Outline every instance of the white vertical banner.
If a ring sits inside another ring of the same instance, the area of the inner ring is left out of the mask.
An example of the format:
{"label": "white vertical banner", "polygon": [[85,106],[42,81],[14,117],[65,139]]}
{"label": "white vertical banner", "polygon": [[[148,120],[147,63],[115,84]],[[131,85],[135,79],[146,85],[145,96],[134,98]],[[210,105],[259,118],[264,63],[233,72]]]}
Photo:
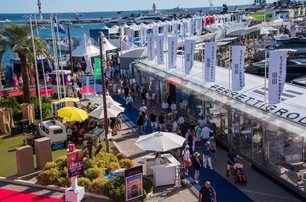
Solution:
{"label": "white vertical banner", "polygon": [[164,24],[163,27],[163,28],[164,42],[167,43],[168,31],[169,27],[168,24]]}
{"label": "white vertical banner", "polygon": [[172,36],[168,36],[168,64],[169,68],[176,68],[177,64],[176,66],[177,60],[177,51],[178,43],[177,45],[178,37],[174,35],[170,35]]}
{"label": "white vertical banner", "polygon": [[158,35],[159,31],[159,29],[157,25],[154,25],[153,28],[153,35],[156,35],[154,36]]}
{"label": "white vertical banner", "polygon": [[128,38],[127,43],[128,41],[128,47],[131,48],[132,47],[133,39],[134,30],[130,28],[128,28],[127,31]]}
{"label": "white vertical banner", "polygon": [[246,46],[232,46],[232,61],[231,65],[232,69],[232,91],[238,91],[242,90],[243,87],[245,87],[244,70],[244,64],[245,56]]}
{"label": "white vertical banner", "polygon": [[155,51],[154,47],[155,35],[153,34],[148,34],[147,37],[147,51],[148,61],[153,61],[155,57]]}
{"label": "white vertical banner", "polygon": [[186,39],[184,43],[184,50],[185,66],[185,75],[189,75],[192,69],[194,62],[194,58],[195,44],[195,40],[193,39]]}
{"label": "white vertical banner", "polygon": [[186,38],[187,37],[188,29],[188,22],[187,21],[183,21],[182,23],[181,34],[182,38]]}
{"label": "white vertical banner", "polygon": [[142,26],[140,30],[140,34],[141,46],[143,47],[146,42],[146,27]]}
{"label": "white vertical banner", "polygon": [[196,20],[196,33],[197,35],[201,35],[202,31],[202,22],[201,18],[197,19]]}
{"label": "white vertical banner", "polygon": [[268,94],[269,104],[277,104],[281,102],[281,96],[285,82],[286,78],[286,71],[287,55],[287,51],[270,51],[269,56],[269,75],[268,90]]}
{"label": "white vertical banner", "polygon": [[203,21],[204,21],[203,26],[204,30],[206,27],[206,18],[208,17],[204,16]]}
{"label": "white vertical banner", "polygon": [[205,78],[205,82],[215,82],[216,63],[217,43],[216,42],[206,42],[205,44],[204,61],[205,64],[204,67],[205,68],[203,72],[204,73],[203,78]]}
{"label": "white vertical banner", "polygon": [[156,47],[157,61],[157,65],[164,64],[164,35],[162,34],[160,34],[156,36]]}
{"label": "white vertical banner", "polygon": [[172,32],[174,35],[178,35],[178,23],[176,22],[173,23],[173,28]]}
{"label": "white vertical banner", "polygon": [[189,35],[190,37],[194,36],[194,21],[192,18],[189,23]]}

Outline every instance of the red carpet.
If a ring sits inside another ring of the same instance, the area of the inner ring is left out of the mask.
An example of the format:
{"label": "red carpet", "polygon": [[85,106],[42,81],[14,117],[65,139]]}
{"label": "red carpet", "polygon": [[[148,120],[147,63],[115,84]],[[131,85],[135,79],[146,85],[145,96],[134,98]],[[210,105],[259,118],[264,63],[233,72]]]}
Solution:
{"label": "red carpet", "polygon": [[22,192],[18,192],[9,190],[3,189],[0,188],[0,201],[3,202],[32,202],[36,201],[43,202],[63,202],[64,200],[42,196],[34,194],[30,194]]}
{"label": "red carpet", "polygon": [[[51,89],[47,89],[47,91],[45,89],[41,89],[40,91],[40,95],[43,96],[47,96],[47,92],[48,92],[48,96],[50,97],[53,93],[53,90]],[[18,96],[23,95],[23,91],[19,90],[13,90],[15,91],[11,91],[7,93],[10,96]],[[33,90],[31,94],[31,96],[36,96],[36,90]],[[0,96],[3,96],[3,94],[4,93],[0,92]]]}

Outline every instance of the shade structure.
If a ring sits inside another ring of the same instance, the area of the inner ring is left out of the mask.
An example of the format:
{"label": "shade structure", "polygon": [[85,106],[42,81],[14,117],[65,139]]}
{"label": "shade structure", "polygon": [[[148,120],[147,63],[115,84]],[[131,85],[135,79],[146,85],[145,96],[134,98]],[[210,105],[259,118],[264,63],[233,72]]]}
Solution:
{"label": "shade structure", "polygon": [[138,139],[135,144],[140,148],[147,151],[154,151],[163,152],[171,150],[177,148],[182,147],[183,144],[186,139],[174,133],[166,132],[155,132],[150,134],[141,136]]}
{"label": "shade structure", "polygon": [[[104,110],[103,106],[99,106],[99,107],[91,112],[90,112],[89,116],[90,116],[97,119],[103,119],[104,117]],[[118,115],[119,114],[124,111],[123,109],[123,111],[119,109],[115,106],[111,107],[113,108],[107,108],[107,114],[108,118],[113,117],[117,117]]]}
{"label": "shade structure", "polygon": [[91,39],[84,34],[80,42],[80,44],[76,49],[72,51],[72,56],[75,57],[93,57],[98,56],[100,55],[100,51],[98,47],[97,47],[93,44],[92,39]]}
{"label": "shade structure", "polygon": [[57,111],[59,117],[65,118],[71,121],[76,121],[81,122],[86,120],[87,118],[88,120],[88,113],[85,111],[81,109],[74,107],[64,107]]}
{"label": "shade structure", "polygon": [[79,102],[80,101],[79,98],[76,98],[67,97],[63,98],[59,101],[62,102]]}
{"label": "shade structure", "polygon": [[[103,97],[101,96],[95,96],[90,98],[90,102],[94,104],[101,105],[103,104]],[[112,105],[121,106],[121,104],[113,100],[111,96],[106,96],[106,102],[108,107]]]}

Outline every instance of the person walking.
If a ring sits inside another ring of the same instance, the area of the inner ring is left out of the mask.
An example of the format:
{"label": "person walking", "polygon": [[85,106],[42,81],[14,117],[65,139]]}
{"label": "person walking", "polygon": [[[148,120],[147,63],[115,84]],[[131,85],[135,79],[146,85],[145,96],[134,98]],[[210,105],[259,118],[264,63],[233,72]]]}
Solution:
{"label": "person walking", "polygon": [[157,129],[158,124],[157,123],[157,117],[154,113],[153,110],[152,113],[149,115],[151,126],[154,133]]}
{"label": "person walking", "polygon": [[133,104],[133,97],[132,99],[131,94],[129,94],[126,98],[126,103],[128,106],[128,111],[131,112],[132,102]]}
{"label": "person walking", "polygon": [[190,157],[191,157],[190,154],[189,148],[190,149],[188,144],[186,145],[185,146],[182,152],[183,164],[185,172],[185,175],[188,176],[188,169],[192,164]]}
{"label": "person walking", "polygon": [[211,185],[210,181],[206,181],[205,185],[202,187],[199,193],[198,200],[200,202],[215,202],[217,201],[216,196],[216,192],[212,186]]}
{"label": "person walking", "polygon": [[213,133],[213,130],[209,129],[207,124],[204,124],[204,126],[201,132],[202,144],[202,146],[206,144],[205,143],[209,141],[210,135],[210,133]]}
{"label": "person walking", "polygon": [[230,168],[234,166],[235,164],[236,162],[237,164],[237,156],[233,148],[230,148],[230,149],[227,155],[227,177],[229,177],[229,172]]}
{"label": "person walking", "polygon": [[140,132],[140,134],[142,134],[144,130],[144,118],[142,113],[140,111],[136,121],[138,126],[138,128]]}
{"label": "person walking", "polygon": [[159,125],[160,131],[163,131],[165,128],[165,118],[163,114],[163,112],[161,112],[158,118]]}
{"label": "person walking", "polygon": [[194,176],[194,180],[197,184],[199,182],[198,177],[199,179],[200,173],[200,162],[199,158],[200,154],[197,152],[195,152],[194,155],[193,162],[195,171]]}
{"label": "person walking", "polygon": [[211,171],[212,170],[213,170],[211,158],[212,154],[209,140],[205,145],[202,150],[203,156],[203,164],[204,168],[207,168],[207,163],[208,165]]}

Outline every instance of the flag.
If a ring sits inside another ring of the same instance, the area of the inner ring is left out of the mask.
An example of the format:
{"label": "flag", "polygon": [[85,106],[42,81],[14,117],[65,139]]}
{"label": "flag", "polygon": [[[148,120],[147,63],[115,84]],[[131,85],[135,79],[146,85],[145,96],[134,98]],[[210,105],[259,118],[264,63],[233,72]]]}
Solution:
{"label": "flag", "polygon": [[192,69],[194,61],[195,42],[195,40],[193,39],[186,39],[184,43],[184,47],[185,53],[184,51],[185,63],[185,75],[189,75]]}
{"label": "flag", "polygon": [[201,35],[202,33],[202,22],[201,17],[200,19],[196,19],[196,33],[197,35]]}
{"label": "flag", "polygon": [[155,55],[154,50],[154,41],[155,41],[154,39],[155,35],[153,34],[148,34],[147,37],[147,53],[148,61],[150,61],[154,60]]}
{"label": "flag", "polygon": [[194,26],[195,28],[194,24],[194,20],[192,18],[189,23],[189,34],[190,38],[192,36],[194,36]]}
{"label": "flag", "polygon": [[127,31],[128,38],[127,43],[128,41],[128,47],[131,48],[133,44],[133,40],[134,30],[130,28],[128,28]]}
{"label": "flag", "polygon": [[172,36],[168,36],[168,64],[169,68],[176,68],[177,56],[177,43],[178,39],[177,36],[173,35]]}
{"label": "flag", "polygon": [[156,35],[154,36],[158,35],[159,31],[159,29],[157,25],[154,25],[153,28],[153,35]]}
{"label": "flag", "polygon": [[168,29],[168,27],[169,29],[168,24],[164,24],[163,27],[164,41],[166,43],[167,43]]}
{"label": "flag", "polygon": [[66,33],[63,26],[58,22],[57,21],[54,17],[53,19],[53,24],[54,30],[55,32],[59,31],[61,33],[65,34]]}
{"label": "flag", "polygon": [[178,23],[174,22],[172,26],[173,27],[173,31],[172,29],[174,35],[178,35]]}
{"label": "flag", "polygon": [[162,64],[164,64],[164,35],[162,34],[158,35],[156,37],[156,45],[157,61],[157,65]]}
{"label": "flag", "polygon": [[144,45],[146,42],[146,27],[142,26],[140,32],[140,36],[141,46],[145,46]]}
{"label": "flag", "polygon": [[204,73],[203,78],[205,78],[205,82],[215,82],[216,61],[217,45],[217,43],[215,42],[209,42],[205,43],[204,61],[205,64],[204,67],[205,68],[203,72]]}
{"label": "flag", "polygon": [[269,56],[269,75],[268,90],[268,94],[269,104],[276,104],[280,103],[281,99],[281,96],[285,82],[286,78],[286,71],[287,55],[287,51],[281,50],[283,51],[270,51]]}
{"label": "flag", "polygon": [[232,89],[233,91],[237,91],[242,90],[243,87],[245,87],[244,65],[244,61],[245,57],[246,46],[232,46],[232,65],[231,63],[232,69]]}
{"label": "flag", "polygon": [[181,34],[182,38],[186,38],[187,37],[188,27],[188,22],[187,21],[183,21],[182,23]]}

